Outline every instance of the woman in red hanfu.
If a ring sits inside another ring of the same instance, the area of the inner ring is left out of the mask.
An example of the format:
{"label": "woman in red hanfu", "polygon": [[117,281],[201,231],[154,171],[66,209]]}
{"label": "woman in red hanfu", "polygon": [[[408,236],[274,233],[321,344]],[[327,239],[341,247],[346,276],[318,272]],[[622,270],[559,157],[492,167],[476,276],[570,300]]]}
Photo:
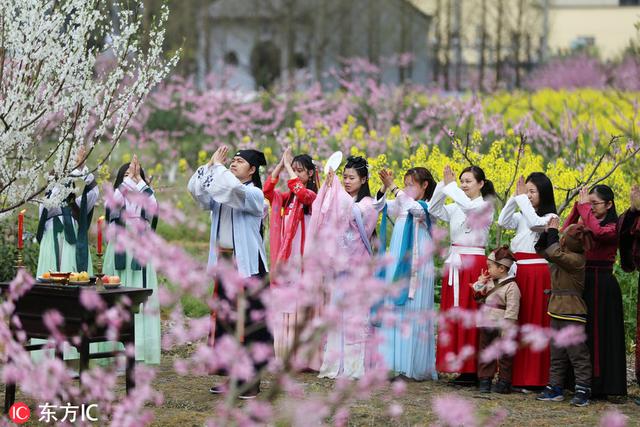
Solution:
{"label": "woman in red hanfu", "polygon": [[[436,354],[436,367],[438,371],[447,373],[456,372],[460,374],[453,382],[458,385],[468,386],[477,384],[476,365],[476,354],[478,341],[477,330],[473,321],[462,321],[454,318],[457,310],[475,311],[477,307],[470,284],[475,282],[477,278],[486,267],[485,250],[492,221],[495,192],[493,185],[485,176],[484,170],[477,166],[466,167],[459,176],[460,182],[459,187],[450,166],[446,166],[443,175],[445,180],[437,185],[429,204],[431,215],[443,221],[448,222],[451,245],[448,258],[445,262],[441,294],[440,313],[449,317],[439,321]],[[454,203],[444,205],[447,197],[451,198]]]}
{"label": "woman in red hanfu", "polygon": [[[278,279],[278,268],[287,262],[291,266],[300,266],[305,244],[305,234],[311,215],[311,207],[316,197],[317,189],[317,180],[316,169],[312,159],[309,155],[303,154],[291,158],[291,150],[287,147],[281,160],[266,181],[263,189],[265,197],[271,203],[270,226],[270,237],[271,286],[275,287],[287,285]],[[298,310],[294,300],[290,306],[276,316],[273,329],[275,354],[278,359],[283,359],[290,349],[293,343],[299,319]],[[287,185],[289,191],[281,192],[275,189],[283,168],[287,170],[289,174]]]}

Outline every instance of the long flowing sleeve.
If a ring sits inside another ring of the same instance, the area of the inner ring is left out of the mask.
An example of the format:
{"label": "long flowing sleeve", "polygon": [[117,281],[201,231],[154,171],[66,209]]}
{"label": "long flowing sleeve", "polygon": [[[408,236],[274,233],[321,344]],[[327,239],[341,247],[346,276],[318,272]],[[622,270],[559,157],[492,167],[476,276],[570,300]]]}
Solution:
{"label": "long flowing sleeve", "polygon": [[246,185],[239,181],[237,177],[222,164],[216,164],[206,170],[204,180],[200,180],[200,191],[206,193],[216,202],[241,211],[257,216],[262,217],[264,204],[264,195],[261,189],[252,186]]}
{"label": "long flowing sleeve", "polygon": [[[85,184],[85,186],[94,186],[87,193],[87,209],[89,210],[93,209],[97,202],[100,194],[99,187],[96,183],[95,176],[91,173],[88,172],[88,168],[86,166],[81,170],[77,169],[71,172],[71,176],[82,177]],[[81,205],[82,195],[76,196],[76,203],[79,207]]]}
{"label": "long flowing sleeve", "polygon": [[562,228],[563,232],[569,225],[577,223],[580,217],[579,213],[577,209],[577,201],[573,206],[569,214],[565,220],[563,224]]}
{"label": "long flowing sleeve", "polygon": [[617,222],[612,222],[602,226],[599,221],[592,212],[589,203],[583,203],[576,206],[578,213],[584,224],[593,234],[595,239],[602,242],[609,242],[617,240]]}
{"label": "long flowing sleeve", "polygon": [[424,210],[420,204],[402,190],[398,190],[396,197],[396,201],[401,205],[401,209],[405,209],[416,219],[421,220],[425,220],[426,214]]}
{"label": "long flowing sleeve", "polygon": [[191,177],[187,185],[188,190],[194,199],[203,210],[212,210],[215,202],[212,196],[205,190],[204,185],[205,181],[210,178],[206,171],[208,166],[205,165],[198,168],[195,173]]}
{"label": "long flowing sleeve", "polygon": [[537,214],[530,201],[526,195],[519,195],[514,198],[519,208],[522,215],[527,223],[528,227],[533,231],[538,232],[542,232],[548,222],[547,216],[542,217]]}
{"label": "long flowing sleeve", "polygon": [[447,222],[450,221],[450,216],[448,211],[445,205],[446,195],[443,190],[444,188],[444,182],[439,182],[436,187],[430,201],[430,213],[436,218]]}
{"label": "long flowing sleeve", "polygon": [[293,178],[295,179],[290,179],[287,183],[289,189],[303,205],[307,206],[312,205],[317,195],[315,192],[306,188],[299,178]]}
{"label": "long flowing sleeve", "polygon": [[[346,193],[342,187],[337,177],[335,175],[330,187],[325,180],[316,197],[312,205],[312,213],[308,229],[308,236],[318,236],[322,229],[327,226],[334,227],[341,226],[347,228],[344,219],[347,211],[343,205],[344,197],[342,193]],[[305,244],[308,245],[313,239],[307,239]],[[344,220],[340,221],[341,217]]]}
{"label": "long flowing sleeve", "polygon": [[400,213],[400,206],[397,200],[398,199],[390,200],[387,199],[387,191],[383,192],[382,190],[379,190],[375,198],[374,197],[373,205],[378,212],[382,212],[386,206],[387,211],[386,212],[388,217],[393,221],[397,218]]}
{"label": "long flowing sleeve", "polygon": [[276,189],[275,188],[279,180],[278,178],[273,178],[270,174],[263,185],[263,190],[264,196],[269,202],[273,202],[273,199],[276,193]]}
{"label": "long flowing sleeve", "polygon": [[508,199],[499,215],[498,220],[498,225],[506,229],[516,229],[518,225],[520,216],[516,211],[518,205],[514,196]]}
{"label": "long flowing sleeve", "polygon": [[449,197],[461,208],[463,212],[467,213],[470,211],[475,210],[479,208],[481,204],[475,200],[485,201],[480,197],[476,199],[472,200],[458,187],[456,182],[451,182],[443,187],[442,191],[445,195]]}
{"label": "long flowing sleeve", "polygon": [[387,206],[387,214],[392,218],[394,218],[394,212],[396,204],[394,201],[387,200],[387,194],[385,191],[384,193],[378,192],[378,197],[374,198],[372,205],[377,212],[381,212]]}

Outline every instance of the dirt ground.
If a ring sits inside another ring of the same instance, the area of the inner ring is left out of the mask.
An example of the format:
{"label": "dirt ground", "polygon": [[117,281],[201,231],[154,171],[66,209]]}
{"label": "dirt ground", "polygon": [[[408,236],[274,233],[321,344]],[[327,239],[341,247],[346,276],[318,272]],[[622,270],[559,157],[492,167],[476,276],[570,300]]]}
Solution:
{"label": "dirt ground", "polygon": [[[526,395],[521,393],[504,396],[496,394],[482,395],[472,389],[451,387],[444,379],[439,381],[407,382],[407,393],[400,401],[404,408],[404,415],[397,421],[387,417],[383,395],[390,394],[388,390],[377,393],[372,400],[358,402],[352,406],[352,415],[348,425],[357,426],[374,426],[389,425],[408,426],[432,424],[437,420],[430,409],[432,397],[440,394],[453,392],[472,401],[478,409],[478,413],[487,415],[502,407],[508,411],[508,417],[503,426],[596,426],[602,414],[610,407],[615,407],[629,417],[628,426],[640,426],[640,406],[635,405],[631,400],[623,404],[612,404],[605,401],[594,401],[590,406],[583,408],[572,407],[568,402],[550,403],[536,401],[533,394]],[[174,354],[164,358],[156,383],[165,396],[164,406],[155,410],[156,418],[153,426],[200,426],[212,413],[215,401],[222,398],[210,395],[207,391],[214,381],[222,379],[215,377],[181,377],[172,372],[170,360],[177,356]],[[300,374],[299,379],[303,380],[307,393],[321,393],[330,391],[334,383],[330,380],[318,379],[314,374]],[[640,395],[640,389],[634,385],[629,390],[631,395]],[[263,381],[262,386],[266,390],[269,386],[269,381]]]}
{"label": "dirt ground", "polygon": [[[353,405],[349,425],[356,426],[370,426],[393,425],[401,426],[430,425],[436,421],[430,407],[432,398],[438,394],[455,393],[472,401],[477,406],[479,415],[487,415],[502,407],[508,411],[508,417],[503,426],[596,426],[602,414],[610,407],[615,407],[629,417],[628,426],[640,426],[640,406],[636,405],[630,400],[626,403],[615,405],[605,401],[593,401],[590,406],[583,408],[572,407],[567,401],[547,403],[535,401],[533,393],[527,395],[520,393],[505,396],[496,394],[482,395],[472,389],[464,388],[458,389],[448,385],[444,378],[438,381],[408,382],[406,395],[398,401],[404,406],[404,415],[398,420],[393,420],[386,415],[386,408],[383,398],[389,391],[380,391],[370,400],[357,402]],[[155,387],[164,394],[164,402],[161,407],[153,408],[155,419],[152,425],[157,427],[174,426],[188,427],[193,426],[202,426],[207,418],[212,417],[215,403],[222,398],[208,394],[208,388],[215,383],[223,380],[219,377],[178,376],[173,369],[173,361],[190,353],[191,347],[186,346],[170,352],[165,352],[155,380]],[[316,378],[314,374],[300,374],[299,379],[304,382],[307,393],[321,393],[330,391],[334,381]],[[25,399],[18,390],[17,400],[26,402],[33,409],[36,405],[31,400]],[[632,385],[629,391],[630,395],[640,395],[640,390],[636,385]],[[124,378],[122,378],[117,392],[124,393]],[[268,389],[270,385],[268,379],[262,382],[263,389]],[[29,422],[26,426],[44,425],[43,423]],[[0,393],[0,398],[4,399],[4,393]]]}

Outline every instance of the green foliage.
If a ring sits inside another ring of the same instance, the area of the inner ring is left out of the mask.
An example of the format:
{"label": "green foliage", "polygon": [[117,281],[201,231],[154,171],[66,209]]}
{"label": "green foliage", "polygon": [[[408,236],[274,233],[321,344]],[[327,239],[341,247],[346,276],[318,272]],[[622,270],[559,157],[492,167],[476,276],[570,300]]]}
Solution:
{"label": "green foliage", "polygon": [[[0,221],[0,281],[9,281],[13,279],[16,271],[15,267],[17,254],[17,219],[15,220]],[[24,264],[27,270],[31,272],[36,272],[39,250],[38,242],[34,242],[35,237],[32,231],[37,229],[37,223],[25,216],[25,237],[23,254]]]}

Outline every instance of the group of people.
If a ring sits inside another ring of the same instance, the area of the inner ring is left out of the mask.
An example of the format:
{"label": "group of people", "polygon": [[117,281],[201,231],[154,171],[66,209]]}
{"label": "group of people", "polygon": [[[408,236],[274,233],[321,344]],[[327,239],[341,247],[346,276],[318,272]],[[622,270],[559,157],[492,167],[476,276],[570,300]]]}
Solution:
{"label": "group of people", "polygon": [[[300,339],[301,327],[314,314],[293,305],[278,314],[268,329],[263,318],[251,314],[263,311],[262,290],[296,285],[288,276],[278,274],[288,265],[302,266],[311,241],[329,228],[336,244],[346,256],[359,261],[386,253],[392,260],[379,275],[388,284],[402,283],[391,296],[375,306],[366,316],[365,334],[355,337],[343,328],[332,328],[324,338],[322,348],[305,356],[304,366],[324,377],[361,377],[372,362],[367,337],[377,336],[376,354],[392,374],[417,380],[438,379],[438,373],[456,373],[453,384],[478,387],[483,392],[510,393],[513,387],[542,389],[539,400],[563,401],[565,388],[575,386],[574,405],[585,406],[591,397],[627,396],[624,323],[621,291],[612,269],[618,252],[624,271],[640,270],[640,188],[632,187],[629,209],[618,217],[612,189],[603,183],[582,191],[563,225],[557,215],[552,182],[544,173],[535,172],[518,180],[514,194],[504,205],[496,221],[501,228],[516,231],[509,245],[489,249],[489,231],[493,222],[496,198],[493,185],[479,166],[468,166],[456,177],[450,166],[445,167],[442,181],[437,183],[428,169],[417,166],[406,171],[399,189],[390,170],[378,173],[383,186],[375,195],[370,191],[368,162],[362,157],[348,157],[342,171],[342,182],[331,169],[322,181],[314,160],[307,154],[293,155],[288,148],[263,185],[259,168],[267,166],[264,154],[254,149],[238,150],[228,163],[229,148],[220,146],[206,165],[200,166],[189,180],[188,189],[201,208],[211,211],[209,266],[228,259],[241,277],[262,283],[262,287],[247,287],[241,305],[236,295],[227,295],[219,277],[215,280],[213,298],[237,310],[236,317],[217,309],[211,313],[210,345],[231,333],[246,346],[258,343],[273,345],[276,359],[285,360]],[[87,232],[99,194],[93,175],[82,165],[71,174],[77,179],[70,195],[59,208],[41,208],[38,236],[41,246],[38,271],[93,271],[87,245]],[[118,170],[114,185],[117,208],[107,209],[106,221],[124,227],[132,220],[142,221],[153,229],[158,217],[152,217],[127,193],[135,193],[155,204],[155,197],[136,156]],[[493,358],[480,357],[498,339],[508,337],[518,340],[530,327],[559,329],[569,326],[584,329],[588,341],[562,348],[553,342],[541,351],[520,344],[515,353]],[[121,252],[111,242],[106,251],[103,273],[120,275],[126,285],[155,289],[146,305],[158,308],[156,273],[151,264],[141,265],[129,251]],[[158,311],[146,309],[136,316],[136,359],[150,364],[160,362],[160,324]],[[441,274],[435,270],[432,225],[436,221],[448,222],[450,246]],[[259,376],[237,382],[241,398],[254,398],[260,391]],[[442,275],[438,321],[422,314],[434,312],[435,280]],[[325,304],[338,304],[342,293],[330,279]],[[393,313],[394,322],[376,321],[381,312]],[[288,174],[285,192],[277,188],[282,171]],[[269,253],[265,249],[264,228],[269,222]],[[229,387],[227,383],[210,388],[212,393],[222,393]],[[481,312],[471,325],[463,312]],[[388,220],[394,224],[388,246],[386,240]],[[257,372],[267,364],[261,358],[253,364]],[[636,376],[640,376],[640,357],[636,357]]]}
{"label": "group of people", "polygon": [[[40,245],[36,276],[42,277],[45,272],[86,272],[92,276],[94,271],[88,243],[88,233],[100,192],[95,177],[84,163],[86,152],[82,148],[75,159],[78,167],[69,174],[73,179],[69,185],[69,194],[59,206],[47,208],[45,203],[41,203],[37,239]],[[161,352],[161,330],[157,278],[155,270],[150,263],[140,264],[130,250],[123,251],[113,242],[109,242],[105,250],[102,272],[107,275],[117,275],[126,286],[153,289],[147,301],[135,316],[135,359],[148,364],[159,364]],[[105,210],[105,219],[107,223],[122,227],[133,224],[155,230],[158,219],[151,211],[157,204],[154,192],[136,155],[130,161],[122,165],[117,171],[113,186],[113,205]],[[90,353],[98,353],[124,349],[121,343],[106,342],[90,344]],[[64,360],[79,359],[79,353],[72,347],[64,351]],[[51,350],[33,352],[32,356],[36,361]],[[45,196],[50,199],[60,190],[54,189]],[[135,195],[149,199],[142,204]],[[32,340],[35,345],[43,341]]]}
{"label": "group of people", "polygon": [[[627,396],[624,323],[621,290],[612,270],[619,248],[623,269],[631,271],[640,267],[639,249],[640,219],[640,189],[633,187],[630,209],[618,218],[612,189],[603,183],[582,191],[563,225],[557,215],[552,182],[544,173],[536,172],[518,180],[514,196],[509,199],[498,216],[498,226],[516,231],[510,245],[490,251],[488,246],[496,199],[493,185],[479,166],[468,166],[456,177],[449,165],[443,171],[443,182],[437,183],[427,168],[415,167],[405,172],[403,189],[397,187],[389,170],[379,172],[383,186],[375,196],[370,192],[367,160],[361,157],[349,157],[342,171],[342,183],[331,169],[322,182],[312,157],[304,154],[293,157],[289,148],[261,188],[260,167],[267,165],[263,153],[252,149],[236,151],[227,169],[227,147],[219,147],[207,165],[200,166],[189,181],[188,190],[204,209],[211,210],[210,266],[223,256],[233,259],[241,276],[267,278],[268,264],[263,237],[264,207],[269,205],[271,287],[292,285],[278,276],[284,263],[300,264],[312,238],[323,234],[323,228],[330,227],[339,248],[355,261],[374,256],[375,241],[382,240],[381,249],[385,251],[387,217],[394,223],[388,250],[393,262],[381,274],[386,282],[406,284],[380,305],[394,314],[395,322],[374,322],[376,310],[371,310],[369,333],[380,338],[377,351],[389,372],[417,380],[436,379],[439,373],[458,373],[453,383],[460,385],[479,385],[482,392],[510,393],[513,387],[543,389],[538,400],[564,400],[564,388],[575,384],[574,405],[585,406],[591,397]],[[318,371],[320,377],[359,377],[368,369],[367,340],[337,328],[328,332],[319,355],[305,361],[307,369]],[[513,355],[504,354],[492,361],[478,356],[498,338],[515,333],[515,338],[533,326],[558,330],[570,325],[585,330],[588,341],[562,348],[553,342],[542,352],[521,344]],[[276,358],[285,358],[300,333],[301,317],[308,320],[309,312],[301,312],[294,307],[279,314],[274,327],[260,334],[248,315],[246,328],[254,335],[243,337],[243,343],[273,342]],[[449,224],[450,249],[444,264],[437,330],[433,317],[418,315],[434,310],[435,277],[431,225],[436,219]],[[235,329],[218,313],[212,314],[212,340]],[[253,397],[261,391],[259,381],[242,381],[244,399]],[[335,284],[328,286],[326,304],[337,304],[343,296]],[[276,189],[282,170],[288,171],[287,192]],[[472,326],[460,311],[484,312]],[[261,307],[259,295],[249,296],[249,308]],[[226,384],[210,388],[212,393],[224,392]],[[221,299],[223,286],[216,284],[216,296]],[[380,232],[375,229],[382,212]]]}

